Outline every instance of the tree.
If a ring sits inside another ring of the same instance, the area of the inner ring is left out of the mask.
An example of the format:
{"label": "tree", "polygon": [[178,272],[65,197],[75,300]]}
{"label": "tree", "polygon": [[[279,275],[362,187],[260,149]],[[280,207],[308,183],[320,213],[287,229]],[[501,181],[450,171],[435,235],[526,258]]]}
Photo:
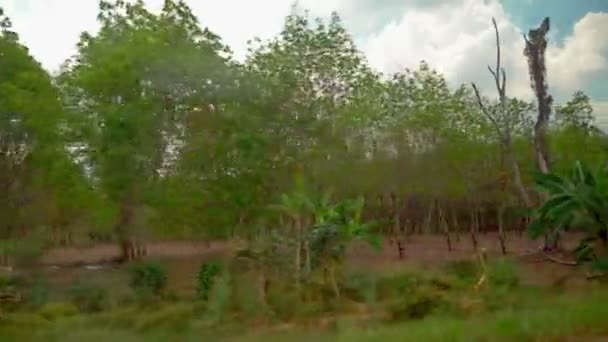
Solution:
{"label": "tree", "polygon": [[99,188],[118,208],[115,225],[115,231],[120,242],[124,260],[130,260],[138,256],[135,249],[136,235],[133,230],[137,211],[147,204],[146,197],[147,189],[161,178],[172,165],[168,149],[176,145],[190,115],[217,96],[217,79],[221,78],[225,59],[219,54],[227,52],[217,36],[207,30],[201,30],[196,19],[184,2],[167,0],[161,13],[156,15],[146,10],[143,1],[133,3],[101,1],[98,19],[103,27],[97,35],[82,34],[77,56],[66,67],[62,78],[72,92],[64,97],[78,99],[78,105],[71,109],[88,120],[87,131],[82,134],[94,163]]}
{"label": "tree", "polygon": [[550,166],[548,139],[548,133],[551,110],[553,99],[548,93],[548,85],[546,80],[545,52],[547,45],[546,35],[550,28],[550,21],[547,16],[537,29],[533,29],[529,31],[528,36],[523,36],[526,44],[524,54],[528,61],[530,79],[532,88],[536,96],[538,107],[538,116],[534,127],[535,131],[535,137],[534,141],[536,160],[538,169],[545,173],[549,172]]}
{"label": "tree", "polygon": [[[44,189],[48,191],[53,184],[49,178],[66,156],[58,132],[62,114],[60,104],[57,100],[57,93],[53,87],[49,76],[29,54],[27,48],[20,44],[18,35],[11,31],[11,24],[9,18],[3,16],[3,11],[0,9],[0,83],[0,187],[2,192],[0,207],[2,219],[0,219],[1,232],[4,237],[14,236],[17,232],[24,234],[33,227],[27,224],[25,208],[35,203],[34,193],[43,193]],[[45,222],[42,218],[38,223]]]}
{"label": "tree", "polygon": [[594,125],[593,109],[589,97],[583,91],[576,91],[568,102],[562,106],[555,107],[555,123],[558,128],[574,128],[589,132],[593,131],[597,131],[597,129]]}
{"label": "tree", "polygon": [[511,101],[507,98],[506,91],[506,72],[501,66],[501,61],[500,38],[496,20],[492,19],[496,35],[497,59],[495,68],[487,66],[494,79],[499,98],[499,105],[493,108],[488,108],[485,104],[476,85],[472,84],[474,90],[481,110],[492,124],[495,130],[501,145],[501,152],[512,170],[513,180],[514,185],[522,201],[526,207],[532,207],[532,202],[528,193],[523,183],[520,167],[513,151],[513,137],[515,126],[521,123],[523,115],[525,119],[526,104],[518,101]]}

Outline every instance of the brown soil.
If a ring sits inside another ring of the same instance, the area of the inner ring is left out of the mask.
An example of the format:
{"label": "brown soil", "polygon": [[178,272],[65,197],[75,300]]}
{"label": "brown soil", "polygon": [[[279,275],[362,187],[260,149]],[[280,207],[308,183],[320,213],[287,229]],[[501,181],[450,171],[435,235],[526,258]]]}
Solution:
{"label": "brown soil", "polygon": [[[414,268],[432,269],[450,261],[474,258],[476,254],[468,235],[452,241],[452,251],[447,250],[446,242],[443,236],[418,236],[408,237],[404,242],[404,258],[399,260],[397,245],[386,242],[381,250],[375,250],[365,245],[356,245],[350,250],[348,268],[361,271],[368,270],[390,272]],[[194,279],[201,263],[211,258],[226,257],[235,247],[237,243],[194,241],[156,241],[147,243],[147,259],[163,261],[168,267],[171,288],[181,293],[194,291]],[[101,272],[88,269],[82,265],[99,264],[119,256],[119,250],[116,245],[105,244],[92,247],[59,248],[49,251],[42,259],[42,263],[46,269],[52,269],[51,278],[65,284],[76,278],[102,277],[107,279],[114,277],[125,277],[120,268],[110,265]],[[541,241],[532,241],[525,236],[512,234],[507,237],[507,254],[520,259],[525,283],[542,285],[565,286],[572,287],[585,286],[586,281],[581,277],[581,271],[575,267],[557,264],[539,256],[538,252]],[[489,257],[502,255],[496,234],[488,233],[479,236],[479,249],[484,248]],[[566,248],[573,248],[578,240],[578,236],[567,236],[564,240]]]}

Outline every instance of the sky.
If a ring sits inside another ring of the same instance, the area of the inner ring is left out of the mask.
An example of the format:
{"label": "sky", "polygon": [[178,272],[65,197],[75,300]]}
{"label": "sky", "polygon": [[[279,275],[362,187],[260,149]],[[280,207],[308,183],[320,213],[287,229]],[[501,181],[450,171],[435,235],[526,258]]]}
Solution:
{"label": "sky", "polygon": [[[531,28],[537,27],[545,16],[551,17],[547,63],[550,92],[558,102],[565,102],[575,90],[583,90],[592,98],[598,122],[603,128],[608,126],[608,0],[298,0],[299,7],[308,9],[313,16],[327,17],[335,10],[340,14],[360,49],[364,52],[372,66],[381,71],[391,73],[406,67],[415,68],[422,59],[444,74],[452,85],[476,82],[487,96],[495,96],[496,92],[486,66],[495,62],[495,41],[491,18],[496,17],[501,35],[503,58],[508,80],[507,91],[509,96],[532,99],[526,61],[523,55],[524,42],[523,35]],[[0,0],[0,5],[11,18],[23,42],[48,71],[56,71],[61,63],[74,53],[79,34],[83,31],[94,32],[98,27],[96,20],[98,0]],[[270,39],[281,30],[284,18],[290,11],[293,0],[186,0],[203,25],[221,36],[234,52],[237,59],[243,59],[247,52],[247,41],[255,37]],[[151,9],[157,10],[161,8],[163,0],[145,0]]]}

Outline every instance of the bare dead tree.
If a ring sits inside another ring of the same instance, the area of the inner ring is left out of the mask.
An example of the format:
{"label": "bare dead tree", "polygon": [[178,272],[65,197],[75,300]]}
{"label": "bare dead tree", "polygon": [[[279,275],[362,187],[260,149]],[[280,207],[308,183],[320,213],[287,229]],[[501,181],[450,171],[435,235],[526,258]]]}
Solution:
{"label": "bare dead tree", "polygon": [[548,85],[546,79],[545,53],[547,45],[546,35],[550,28],[550,21],[547,16],[537,29],[530,29],[528,36],[524,35],[525,45],[524,54],[527,59],[531,81],[531,86],[535,93],[538,104],[538,114],[535,126],[535,139],[534,137],[536,162],[539,170],[544,173],[548,173],[550,165],[548,141],[547,134],[553,98],[548,93]]}
{"label": "bare dead tree", "polygon": [[507,79],[505,70],[501,65],[501,56],[500,37],[496,21],[493,17],[492,22],[495,30],[497,55],[495,69],[488,65],[488,69],[494,79],[499,98],[499,109],[497,112],[489,110],[484,104],[479,90],[475,83],[472,84],[481,112],[485,115],[495,129],[500,141],[501,151],[505,160],[510,166],[513,178],[513,182],[516,190],[519,196],[526,207],[532,207],[532,202],[523,183],[519,164],[514,155],[512,144],[512,140],[513,120],[511,120],[507,103],[506,88]]}

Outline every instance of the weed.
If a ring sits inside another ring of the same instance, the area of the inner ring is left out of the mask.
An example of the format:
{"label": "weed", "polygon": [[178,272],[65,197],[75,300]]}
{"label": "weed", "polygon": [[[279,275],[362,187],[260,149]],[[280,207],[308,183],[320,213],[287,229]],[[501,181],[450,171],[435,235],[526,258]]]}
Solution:
{"label": "weed", "polygon": [[77,315],[79,310],[74,304],[68,303],[63,303],[57,302],[59,303],[49,303],[40,309],[40,315],[47,319],[52,321],[60,318],[73,316]]}
{"label": "weed", "polygon": [[197,278],[197,293],[200,299],[207,301],[216,278],[222,271],[222,265],[218,262],[212,261],[210,262],[206,262],[202,264]]}
{"label": "weed", "polygon": [[72,303],[82,312],[98,312],[108,308],[110,305],[109,297],[107,291],[103,288],[95,284],[77,281],[72,286],[69,292],[69,296]]}
{"label": "weed", "polygon": [[167,273],[165,269],[161,264],[153,262],[148,262],[135,265],[130,270],[131,279],[129,284],[130,286],[139,298],[145,301],[160,297],[165,289],[167,281]]}

